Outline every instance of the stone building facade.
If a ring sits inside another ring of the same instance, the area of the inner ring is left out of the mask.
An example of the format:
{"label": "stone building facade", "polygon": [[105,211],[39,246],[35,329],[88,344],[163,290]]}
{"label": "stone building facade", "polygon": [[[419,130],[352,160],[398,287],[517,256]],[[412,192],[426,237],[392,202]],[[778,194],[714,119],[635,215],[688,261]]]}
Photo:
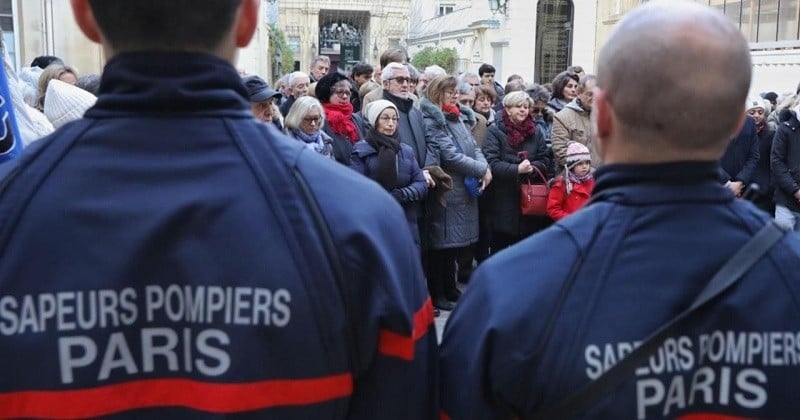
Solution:
{"label": "stone building facade", "polygon": [[[63,0],[0,0],[0,26],[3,30],[4,41],[17,69],[28,66],[35,57],[42,55],[53,55],[61,57],[81,73],[101,73],[105,60],[101,47],[91,42],[82,34],[74,20],[69,1]],[[255,74],[266,75],[270,73],[270,63],[267,52],[269,41],[269,35],[266,25],[266,14],[269,9],[269,0],[262,0],[262,19],[264,23],[260,26],[251,44],[240,52],[238,67],[243,70]]]}
{"label": "stone building facade", "polygon": [[416,0],[414,4],[407,42],[411,55],[425,47],[455,48],[460,58],[459,71],[476,71],[482,63],[492,64],[497,70],[496,77],[502,84],[510,74],[521,74],[525,80],[541,83],[549,81],[557,74],[572,65],[579,65],[591,70],[594,66],[596,38],[597,0]]}
{"label": "stone building facade", "polygon": [[[800,80],[800,0],[694,0],[700,3],[716,8],[722,12],[738,26],[750,43],[753,65],[753,80],[750,93],[755,94],[768,91],[779,93],[795,92]],[[616,23],[630,10],[646,0],[599,0],[598,5],[597,34],[597,51],[607,38]]]}
{"label": "stone building facade", "polygon": [[392,46],[405,47],[405,40],[409,22],[409,15],[411,0],[278,0],[276,3],[278,11],[275,15],[279,26],[284,33],[295,58],[295,69],[308,72],[313,57],[319,54],[330,56],[333,69],[349,70],[356,62],[365,61],[376,64],[380,53]]}

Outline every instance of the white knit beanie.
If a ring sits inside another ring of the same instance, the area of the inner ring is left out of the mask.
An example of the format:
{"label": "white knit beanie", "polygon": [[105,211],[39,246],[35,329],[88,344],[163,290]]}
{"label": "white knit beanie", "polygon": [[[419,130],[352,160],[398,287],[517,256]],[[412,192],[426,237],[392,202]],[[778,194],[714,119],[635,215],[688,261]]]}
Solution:
{"label": "white knit beanie", "polygon": [[72,121],[82,118],[85,112],[94,105],[97,99],[94,95],[82,89],[56,79],[54,79],[49,82],[45,96],[44,107],[44,114],[51,122],[56,129]]}
{"label": "white knit beanie", "polygon": [[384,99],[380,99],[369,103],[366,107],[366,116],[368,121],[374,129],[376,126],[377,120],[381,113],[387,108],[391,108],[395,110],[399,117],[399,112],[397,108],[393,103],[389,101]]}

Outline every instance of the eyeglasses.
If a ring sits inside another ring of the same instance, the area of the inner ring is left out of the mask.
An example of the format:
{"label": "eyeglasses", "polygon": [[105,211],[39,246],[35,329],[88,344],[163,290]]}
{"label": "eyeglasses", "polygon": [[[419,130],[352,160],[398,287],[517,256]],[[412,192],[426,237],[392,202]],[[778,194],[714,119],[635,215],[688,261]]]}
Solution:
{"label": "eyeglasses", "polygon": [[396,122],[400,119],[397,117],[385,116],[381,116],[379,119],[379,120],[384,121],[389,121]]}
{"label": "eyeglasses", "polygon": [[349,90],[338,90],[333,92],[334,94],[335,95],[341,97],[347,97],[351,96],[351,91]]}
{"label": "eyeglasses", "polygon": [[538,114],[543,113],[544,109],[545,108],[534,107],[529,111],[533,114]]}
{"label": "eyeglasses", "polygon": [[458,95],[458,91],[452,90],[446,90],[444,93],[451,96],[456,96]]}
{"label": "eyeglasses", "polygon": [[393,80],[397,82],[398,84],[411,83],[412,79],[410,77],[406,77],[401,76],[397,77],[393,77],[388,80]]}
{"label": "eyeglasses", "polygon": [[481,85],[478,83],[470,83],[469,85],[474,88],[474,87],[478,87]]}
{"label": "eyeglasses", "polygon": [[321,121],[321,117],[304,117],[302,121],[307,124],[319,124]]}

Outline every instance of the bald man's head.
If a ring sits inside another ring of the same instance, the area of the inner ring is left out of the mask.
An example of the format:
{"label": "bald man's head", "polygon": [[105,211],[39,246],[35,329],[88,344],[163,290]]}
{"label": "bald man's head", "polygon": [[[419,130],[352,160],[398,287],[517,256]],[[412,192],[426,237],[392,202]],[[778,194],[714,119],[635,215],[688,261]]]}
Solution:
{"label": "bald man's head", "polygon": [[744,111],[742,104],[748,93],[751,77],[751,64],[748,44],[742,34],[726,17],[714,10],[696,3],[671,0],[652,3],[634,10],[619,23],[601,51],[598,68],[598,86],[616,119],[618,136],[633,149],[669,148],[671,152],[678,150],[699,156],[721,154],[727,142],[738,129]]}

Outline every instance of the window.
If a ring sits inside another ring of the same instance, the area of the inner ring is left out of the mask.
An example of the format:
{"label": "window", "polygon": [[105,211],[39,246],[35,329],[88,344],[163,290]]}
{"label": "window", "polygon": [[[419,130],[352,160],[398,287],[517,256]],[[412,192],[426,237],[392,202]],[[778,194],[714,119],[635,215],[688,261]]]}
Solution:
{"label": "window", "polygon": [[565,70],[571,64],[573,5],[571,0],[539,0],[537,11],[535,78],[536,82],[541,84],[549,82],[559,73]]}
{"label": "window", "polygon": [[451,13],[455,10],[455,4],[439,4],[437,14],[437,16],[441,16],[446,14]]}
{"label": "window", "polygon": [[3,33],[3,40],[11,60],[11,63],[18,67],[17,61],[16,40],[16,27],[14,23],[13,9],[12,0],[0,0],[0,27]]}
{"label": "window", "polygon": [[800,28],[798,23],[800,19],[800,0],[694,0],[713,7],[722,12],[741,29],[746,38],[752,43],[764,43],[780,41],[800,41]]}

